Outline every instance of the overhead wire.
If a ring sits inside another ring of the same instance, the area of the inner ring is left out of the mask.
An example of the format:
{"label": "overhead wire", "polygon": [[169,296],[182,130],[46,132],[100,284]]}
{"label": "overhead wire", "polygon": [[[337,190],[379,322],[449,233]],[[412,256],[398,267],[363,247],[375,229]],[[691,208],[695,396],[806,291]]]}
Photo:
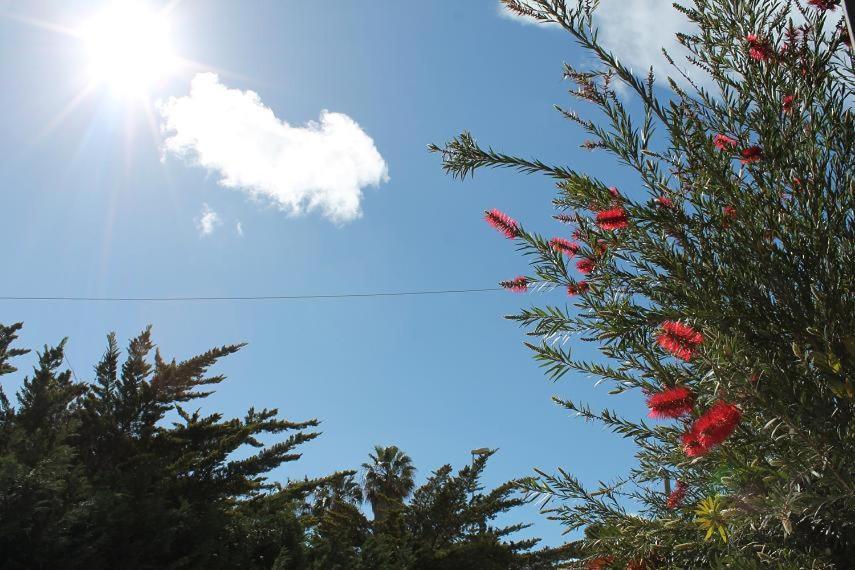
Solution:
{"label": "overhead wire", "polygon": [[195,302],[216,301],[220,302],[237,301],[266,301],[311,300],[394,297],[482,293],[502,291],[500,286],[490,288],[456,289],[383,292],[328,294],[281,295],[235,296],[166,296],[124,297],[72,296],[16,296],[0,295],[0,301],[92,302]]}

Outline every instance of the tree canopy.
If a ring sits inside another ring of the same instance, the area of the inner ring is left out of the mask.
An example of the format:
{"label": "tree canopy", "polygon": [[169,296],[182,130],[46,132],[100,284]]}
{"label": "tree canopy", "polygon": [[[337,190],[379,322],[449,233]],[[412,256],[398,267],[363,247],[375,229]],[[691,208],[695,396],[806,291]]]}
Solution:
{"label": "tree canopy", "polygon": [[[677,37],[689,54],[661,89],[653,72],[639,77],[600,43],[593,17],[599,2],[583,0],[502,0],[514,14],[563,28],[592,58],[584,66],[564,65],[575,99],[599,113],[591,120],[575,109],[557,109],[583,132],[582,148],[609,154],[635,177],[632,187],[617,188],[610,179],[493,150],[466,132],[442,146],[432,145],[449,174],[463,178],[486,166],[548,175],[555,183],[555,222],[572,226],[545,234],[497,209],[487,210],[485,220],[529,256],[532,272],[501,282],[511,292],[542,291],[531,306],[509,317],[529,330],[529,347],[553,380],[573,371],[607,384],[613,396],[632,390],[645,396],[652,423],[559,397],[556,402],[573,413],[602,424],[637,444],[636,466],[591,489],[568,472],[540,473],[523,484],[534,496],[551,499],[547,512],[570,530],[585,529],[579,566],[592,568],[849,567],[855,556],[855,271],[855,186],[855,117],[852,112],[855,66],[837,2],[702,0],[675,6],[697,30]],[[604,358],[588,362],[573,357],[577,342],[596,342]]]}
{"label": "tree canopy", "polygon": [[[566,555],[563,549],[536,549],[537,539],[515,541],[510,537],[527,524],[499,525],[494,521],[525,501],[513,481],[485,493],[478,482],[492,452],[482,455],[455,474],[450,465],[443,466],[417,488],[413,460],[396,446],[376,446],[363,467],[362,482],[353,470],[343,470],[318,479],[269,480],[272,470],[300,459],[299,447],[317,437],[318,420],[294,422],[280,418],[276,409],[249,409],[243,418],[225,418],[219,413],[203,414],[187,405],[204,399],[225,377],[209,372],[220,358],[237,352],[242,345],[227,345],[183,361],[165,360],[154,345],[149,328],[130,341],[124,356],[112,334],[90,382],[81,380],[63,366],[65,341],[41,351],[32,375],[25,377],[14,406],[0,389],[0,568],[242,568],[275,569],[384,568],[551,568]],[[16,372],[12,360],[28,352],[13,346],[22,325],[0,326],[0,376]],[[373,508],[373,520],[363,512],[363,499]]]}

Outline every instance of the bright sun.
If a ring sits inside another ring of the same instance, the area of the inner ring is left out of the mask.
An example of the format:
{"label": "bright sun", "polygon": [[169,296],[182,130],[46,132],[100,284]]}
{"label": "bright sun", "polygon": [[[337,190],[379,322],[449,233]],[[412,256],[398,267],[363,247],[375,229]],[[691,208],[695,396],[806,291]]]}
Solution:
{"label": "bright sun", "polygon": [[176,62],[171,50],[168,24],[165,13],[158,13],[139,1],[127,0],[114,2],[81,29],[80,34],[89,57],[90,72],[92,80],[106,85],[123,94],[142,94],[167,75]]}

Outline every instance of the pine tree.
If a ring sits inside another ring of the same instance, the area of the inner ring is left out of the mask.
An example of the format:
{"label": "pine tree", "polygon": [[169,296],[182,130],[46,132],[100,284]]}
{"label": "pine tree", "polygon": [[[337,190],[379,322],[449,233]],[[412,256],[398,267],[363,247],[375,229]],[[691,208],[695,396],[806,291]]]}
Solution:
{"label": "pine tree", "polygon": [[[558,110],[586,134],[585,148],[607,152],[637,175],[638,187],[617,189],[610,183],[570,168],[512,156],[480,146],[469,132],[431,150],[442,154],[444,170],[461,179],[483,167],[504,167],[550,176],[557,184],[556,221],[575,226],[551,239],[527,228],[499,210],[487,211],[487,221],[532,257],[532,274],[501,283],[507,290],[550,290],[548,301],[511,316],[539,341],[526,343],[552,379],[574,371],[610,384],[612,395],[634,390],[644,395],[655,422],[637,421],[561,398],[556,402],[578,415],[601,423],[637,444],[637,466],[598,488],[586,488],[571,473],[542,474],[523,483],[528,492],[552,500],[549,514],[572,530],[585,529],[579,568],[680,568],[725,567],[847,568],[855,558],[855,221],[855,117],[852,112],[855,67],[836,2],[768,0],[698,0],[675,8],[698,27],[696,33],[677,37],[690,53],[687,63],[671,60],[677,79],[668,78],[668,89],[657,88],[653,71],[640,78],[599,43],[593,20],[596,0],[503,0],[508,9],[524,17],[559,25],[599,63],[588,70],[565,64],[564,77],[574,84],[573,96],[600,111],[603,119],[588,120],[573,110]],[[590,362],[576,360],[563,340],[596,342],[605,360]],[[618,94],[616,81],[628,88]]]}

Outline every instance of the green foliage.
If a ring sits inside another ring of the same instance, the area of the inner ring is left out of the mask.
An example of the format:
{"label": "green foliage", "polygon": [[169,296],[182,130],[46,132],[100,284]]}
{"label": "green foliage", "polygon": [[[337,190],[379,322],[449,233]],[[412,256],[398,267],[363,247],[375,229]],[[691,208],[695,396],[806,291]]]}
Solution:
{"label": "green foliage", "polygon": [[409,496],[415,486],[414,476],[415,470],[410,457],[394,446],[383,447],[378,445],[370,456],[371,462],[362,464],[365,474],[365,498],[370,502],[375,520],[382,523],[389,513],[399,507],[405,498]]}
{"label": "green foliage", "polygon": [[[855,557],[855,280],[855,117],[852,112],[855,72],[851,50],[843,44],[836,13],[785,0],[699,0],[676,8],[697,26],[697,33],[677,37],[690,53],[688,64],[709,81],[699,86],[673,61],[679,80],[668,79],[670,91],[655,89],[653,73],[638,78],[599,43],[592,19],[596,0],[503,0],[507,7],[520,15],[559,25],[593,56],[599,68],[582,70],[566,64],[563,75],[575,85],[572,95],[601,112],[602,120],[590,121],[573,110],[558,110],[586,133],[585,148],[606,151],[637,176],[639,188],[614,196],[606,182],[573,170],[482,148],[468,132],[433,151],[442,153],[444,170],[461,179],[482,167],[507,167],[554,178],[560,191],[554,201],[563,221],[575,221],[581,256],[596,263],[585,290],[567,306],[533,307],[511,317],[538,339],[527,343],[553,380],[575,371],[611,385],[613,395],[629,390],[653,393],[677,386],[689,387],[696,397],[689,417],[651,426],[564,400],[559,404],[636,442],[638,466],[616,480],[588,490],[569,473],[541,474],[522,483],[531,494],[549,501],[547,511],[570,529],[587,528],[580,566],[683,568],[712,567],[847,567]],[[579,286],[571,265],[540,235],[520,228],[516,241],[533,262],[528,284],[544,290]],[[720,398],[737,405],[742,417],[738,427],[721,445],[710,445],[700,457],[686,456],[681,437]],[[703,342],[687,362],[676,360],[656,342],[665,321],[680,321],[703,334]],[[569,339],[598,343],[606,362],[585,362],[574,359]],[[618,208],[627,213],[627,227],[607,229],[588,213]],[[669,507],[667,490],[675,480],[685,486],[685,497]],[[715,145],[715,134],[728,136],[732,143]],[[619,80],[628,88],[619,96],[614,86]]]}
{"label": "green foliage", "polygon": [[[207,373],[219,358],[237,352],[239,345],[225,346],[181,362],[162,360],[147,330],[130,342],[125,360],[120,363],[120,351],[112,334],[91,384],[75,382],[69,371],[62,371],[64,342],[42,351],[33,375],[25,379],[14,408],[3,397],[0,437],[0,568],[63,568],[216,567],[270,568],[275,560],[288,560],[288,567],[297,567],[304,557],[304,530],[298,516],[301,499],[324,481],[306,482],[282,488],[266,482],[266,474],[280,465],[300,458],[295,448],[317,436],[315,420],[297,423],[279,419],[275,410],[249,410],[243,419],[223,419],[221,414],[204,415],[186,410],[181,406],[210,394],[203,389],[221,382],[224,377]],[[14,370],[8,360],[25,352],[8,348],[21,325],[0,328],[0,370],[6,374]],[[264,436],[288,436],[268,446],[260,442]]]}
{"label": "green foliage", "polygon": [[[342,569],[549,568],[565,557],[562,549],[534,549],[537,539],[514,542],[507,537],[527,525],[494,526],[494,518],[524,503],[513,481],[484,494],[479,482],[491,452],[486,451],[454,475],[448,464],[434,473],[422,487],[415,489],[415,468],[409,456],[395,446],[377,446],[364,466],[364,486],[357,482],[354,471],[342,471],[321,479],[292,481],[283,486],[266,479],[271,470],[300,458],[297,447],[317,437],[317,421],[291,422],[277,418],[276,410],[249,410],[241,420],[186,410],[186,403],[204,399],[225,377],[208,373],[218,359],[238,351],[241,345],[224,346],[181,362],[162,359],[147,330],[130,342],[124,359],[113,334],[89,384],[77,381],[64,366],[64,342],[41,351],[33,375],[24,379],[14,408],[0,390],[0,568],[143,568]],[[9,360],[28,351],[11,348],[21,324],[0,328],[0,375],[16,371]],[[376,517],[368,521],[360,506],[368,500]]]}
{"label": "green foliage", "polygon": [[[529,526],[524,524],[496,526],[495,519],[526,502],[517,489],[518,481],[511,481],[485,493],[480,481],[493,450],[473,457],[473,462],[455,473],[450,465],[444,465],[430,475],[424,485],[413,490],[413,468],[410,459],[396,447],[378,447],[370,456],[371,462],[365,464],[365,497],[376,489],[378,472],[388,497],[397,497],[396,501],[388,501],[380,517],[368,522],[356,507],[361,497],[354,480],[347,478],[316,490],[312,513],[316,521],[313,527],[312,546],[313,568],[452,569],[460,568],[499,569],[517,568],[526,569],[555,568],[556,564],[569,558],[568,548],[534,550],[539,539],[513,541],[511,535]],[[413,495],[408,503],[403,500],[411,491]]]}

